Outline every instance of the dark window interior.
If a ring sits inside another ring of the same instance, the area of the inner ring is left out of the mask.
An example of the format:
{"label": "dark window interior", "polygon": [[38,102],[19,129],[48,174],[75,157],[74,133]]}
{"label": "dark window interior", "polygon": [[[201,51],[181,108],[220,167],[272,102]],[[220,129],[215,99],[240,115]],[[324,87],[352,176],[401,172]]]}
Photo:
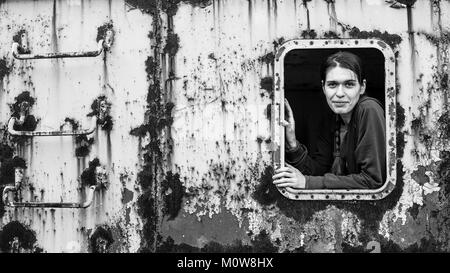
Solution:
{"label": "dark window interior", "polygon": [[[284,80],[285,96],[288,100],[293,110],[296,123],[296,134],[297,138],[301,143],[305,144],[309,151],[314,151],[316,146],[315,142],[318,138],[319,130],[324,129],[323,126],[329,126],[333,124],[334,116],[326,101],[325,96],[322,91],[320,75],[320,65],[328,56],[336,52],[345,49],[297,49],[289,52],[284,59]],[[385,62],[383,54],[379,50],[372,48],[346,48],[345,50],[353,53],[359,56],[362,60],[365,69],[367,85],[366,90],[366,94],[379,100],[384,108],[385,102]]]}

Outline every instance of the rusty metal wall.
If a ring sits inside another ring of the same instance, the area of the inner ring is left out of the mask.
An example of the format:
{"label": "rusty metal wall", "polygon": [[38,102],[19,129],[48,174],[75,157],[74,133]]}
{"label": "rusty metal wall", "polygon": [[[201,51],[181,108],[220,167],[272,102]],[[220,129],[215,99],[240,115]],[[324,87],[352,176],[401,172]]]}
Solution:
{"label": "rusty metal wall", "polygon": [[[48,252],[75,251],[89,251],[89,238],[98,226],[107,225],[124,231],[118,238],[127,244],[116,243],[120,251],[136,251],[139,246],[138,221],[132,204],[135,197],[135,182],[139,161],[138,139],[130,137],[129,131],[141,123],[144,118],[146,87],[145,59],[151,53],[147,35],[151,26],[151,18],[136,11],[129,11],[122,1],[2,1],[0,8],[1,55],[9,69],[8,74],[3,77],[1,88],[1,123],[5,126],[11,114],[9,104],[14,103],[14,98],[24,91],[29,91],[36,101],[31,113],[40,119],[37,130],[59,130],[66,117],[76,119],[82,128],[89,128],[87,113],[91,112],[91,104],[99,95],[106,95],[111,104],[111,112],[114,122],[113,129],[109,134],[100,129],[96,130],[90,153],[85,157],[76,157],[74,137],[33,137],[15,146],[15,154],[25,159],[27,167],[25,176],[34,189],[30,194],[29,186],[22,190],[23,199],[50,202],[74,202],[85,199],[79,177],[88,166],[88,162],[97,157],[109,175],[109,188],[103,191],[97,191],[92,205],[86,209],[40,209],[26,208],[6,209],[2,219],[4,225],[16,220],[34,230],[39,247]],[[18,60],[13,58],[10,51],[14,35],[21,30],[27,31],[30,48],[33,53],[84,51],[96,49],[98,28],[112,21],[115,34],[114,44],[105,57],[43,60]]]}
{"label": "rusty metal wall", "polygon": [[[37,238],[32,245],[21,241],[22,251],[79,252],[101,251],[122,252],[224,251],[363,252],[375,244],[378,251],[448,251],[449,231],[448,217],[449,175],[450,164],[448,94],[450,1],[395,1],[373,0],[350,1],[214,0],[96,1],[80,0],[16,1],[0,1],[0,58],[3,62],[0,90],[0,120],[3,127],[11,115],[9,106],[20,92],[29,91],[36,100],[32,113],[40,119],[38,126],[41,130],[59,129],[67,116],[79,120],[82,127],[88,127],[87,114],[94,99],[101,95],[107,95],[114,124],[109,134],[98,128],[89,156],[82,158],[74,157],[74,139],[70,137],[35,137],[23,143],[13,143],[15,154],[25,159],[27,183],[32,184],[37,201],[77,200],[84,196],[79,177],[92,159],[98,158],[107,171],[109,179],[108,189],[96,192],[93,206],[85,209],[59,209],[5,208],[0,226],[2,238],[12,238],[10,226],[17,225]],[[381,38],[396,51],[397,93],[397,188],[385,199],[378,201],[291,201],[280,195],[271,185],[271,132],[268,106],[272,101],[273,55],[280,44],[291,39]],[[10,53],[13,36],[23,29],[28,33],[32,52],[47,52],[88,50],[95,47],[97,34],[108,23],[112,24],[115,35],[112,48],[105,54],[106,58],[18,61]],[[22,190],[23,199],[31,193],[29,187]],[[7,244],[1,251],[11,251]]]}

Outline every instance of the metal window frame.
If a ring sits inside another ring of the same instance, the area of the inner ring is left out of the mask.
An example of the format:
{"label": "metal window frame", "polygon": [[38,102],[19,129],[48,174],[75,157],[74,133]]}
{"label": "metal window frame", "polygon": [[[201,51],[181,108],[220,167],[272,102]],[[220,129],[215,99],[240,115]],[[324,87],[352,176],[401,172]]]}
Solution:
{"label": "metal window frame", "polygon": [[285,163],[285,141],[284,128],[280,121],[284,120],[284,102],[284,58],[291,50],[328,49],[370,48],[379,50],[383,54],[385,61],[385,97],[386,147],[386,165],[387,175],[386,180],[382,187],[375,189],[354,190],[352,189],[318,189],[314,190],[310,189],[297,190],[295,194],[279,189],[280,193],[286,197],[293,200],[379,200],[385,198],[388,194],[392,192],[396,184],[396,162],[397,158],[396,151],[396,85],[395,56],[391,47],[383,41],[378,39],[317,39],[313,40],[305,39],[289,40],[281,45],[275,54],[274,81],[274,97],[272,107],[272,126],[273,152],[272,159],[275,168],[284,167]]}

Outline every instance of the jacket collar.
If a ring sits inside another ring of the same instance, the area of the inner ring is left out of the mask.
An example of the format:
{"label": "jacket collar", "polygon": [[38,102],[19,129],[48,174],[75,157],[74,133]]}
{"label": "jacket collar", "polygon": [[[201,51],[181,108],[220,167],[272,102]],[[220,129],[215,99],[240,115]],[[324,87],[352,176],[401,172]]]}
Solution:
{"label": "jacket collar", "polygon": [[[354,128],[356,128],[356,124],[354,120],[355,115],[358,111],[361,103],[368,100],[372,100],[376,102],[382,107],[381,103],[376,99],[368,96],[369,95],[363,94],[360,98],[352,111],[351,117],[350,119],[349,126],[351,126]],[[335,114],[336,120],[337,121],[339,121],[339,123],[335,125],[337,126],[344,122],[343,121],[341,117],[337,114]]]}

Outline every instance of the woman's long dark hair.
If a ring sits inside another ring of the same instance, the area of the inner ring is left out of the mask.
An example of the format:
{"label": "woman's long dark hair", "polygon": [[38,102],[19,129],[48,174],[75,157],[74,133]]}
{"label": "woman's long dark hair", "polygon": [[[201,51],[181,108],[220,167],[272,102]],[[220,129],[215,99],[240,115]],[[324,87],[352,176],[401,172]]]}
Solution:
{"label": "woman's long dark hair", "polygon": [[[329,69],[336,67],[340,67],[348,69],[354,72],[357,77],[359,83],[362,84],[365,78],[365,74],[362,62],[360,58],[356,55],[352,53],[345,51],[340,51],[331,55],[322,63],[320,72],[322,81],[324,86],[326,79],[326,75]],[[340,136],[340,129],[341,121],[340,117],[336,113],[336,126],[334,136],[334,154],[333,152],[334,160],[331,169],[331,173],[338,175],[343,175],[344,170],[341,156],[340,151],[340,145],[341,141]]]}

